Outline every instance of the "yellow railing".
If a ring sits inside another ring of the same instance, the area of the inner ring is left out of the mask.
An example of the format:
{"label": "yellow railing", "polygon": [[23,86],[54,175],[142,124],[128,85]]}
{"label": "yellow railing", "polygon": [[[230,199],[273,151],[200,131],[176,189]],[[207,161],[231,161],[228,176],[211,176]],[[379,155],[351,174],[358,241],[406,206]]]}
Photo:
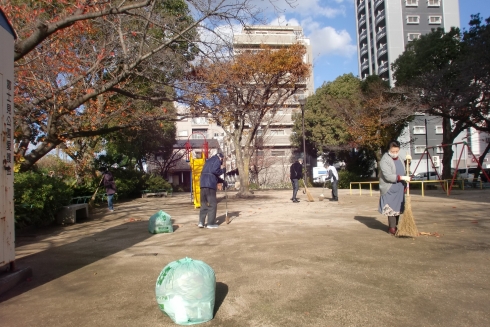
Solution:
{"label": "yellow railing", "polygon": [[[443,183],[445,192],[449,197],[449,186],[451,182],[451,179],[447,180],[440,180],[410,181],[411,184],[417,183],[422,184],[421,187],[422,193],[420,195],[425,196],[425,184],[432,184],[436,183],[440,184]],[[350,182],[350,195],[352,195],[352,188],[353,184],[359,184],[359,195],[362,195],[362,187],[361,189],[362,184],[369,184],[370,196],[374,195],[373,194],[372,185],[375,184],[379,184],[379,181],[370,181],[366,182]],[[458,186],[461,190],[465,190],[465,180],[469,184],[473,183],[473,179],[455,179],[453,186]],[[481,189],[483,189],[483,182],[481,180],[474,182],[479,184]]]}
{"label": "yellow railing", "polygon": [[[425,184],[436,183],[444,183],[444,189],[448,195],[448,188],[449,182],[446,180],[441,181],[439,180],[430,180],[428,181],[410,181],[410,183],[419,183],[423,185],[421,186],[422,192],[422,196],[425,196]],[[364,184],[369,184],[370,190],[370,196],[372,196],[372,185],[375,184],[379,184],[379,181],[371,181],[369,182],[351,182],[350,185],[350,195],[352,195],[352,185],[355,184],[359,184],[359,195],[362,195],[362,190],[361,185]]]}

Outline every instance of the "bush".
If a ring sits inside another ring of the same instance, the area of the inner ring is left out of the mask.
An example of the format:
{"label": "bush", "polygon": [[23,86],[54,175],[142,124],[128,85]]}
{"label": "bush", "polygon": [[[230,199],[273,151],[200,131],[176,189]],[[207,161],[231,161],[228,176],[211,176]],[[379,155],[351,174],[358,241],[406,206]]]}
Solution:
{"label": "bush", "polygon": [[339,176],[339,189],[349,189],[350,187],[350,183],[353,182],[359,182],[367,180],[365,179],[367,178],[360,177],[357,173],[346,170],[342,170],[338,172]]}
{"label": "bush", "polygon": [[146,173],[134,170],[118,169],[110,169],[113,175],[116,183],[118,198],[133,198],[141,196],[140,191],[145,189],[145,182],[144,177]]}
{"label": "bush", "polygon": [[64,206],[70,203],[73,193],[69,186],[59,179],[55,177],[50,177],[47,175],[31,171],[31,172],[16,173],[14,177],[14,193],[15,219],[16,227],[21,228],[29,226],[45,226],[54,222],[56,216],[56,212]]}
{"label": "bush", "polygon": [[145,178],[145,189],[149,190],[153,192],[160,190],[167,190],[172,189],[172,186],[162,177],[158,175],[146,175]]}

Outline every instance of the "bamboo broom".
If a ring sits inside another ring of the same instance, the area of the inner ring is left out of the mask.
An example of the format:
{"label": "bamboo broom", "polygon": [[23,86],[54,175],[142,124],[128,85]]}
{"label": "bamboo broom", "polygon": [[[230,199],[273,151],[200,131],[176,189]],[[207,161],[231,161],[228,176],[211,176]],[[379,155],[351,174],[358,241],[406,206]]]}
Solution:
{"label": "bamboo broom", "polygon": [[309,191],[306,184],[306,182],[303,178],[304,188],[304,192],[307,196],[308,203],[309,202],[314,202],[314,198],[313,197]]}
{"label": "bamboo broom", "polygon": [[[405,209],[396,234],[397,237],[418,237],[419,233],[415,223],[411,206],[411,200],[409,192],[409,182],[407,182],[407,195],[405,198]],[[407,154],[406,157],[406,173],[409,177],[409,164],[411,160],[411,156]]]}

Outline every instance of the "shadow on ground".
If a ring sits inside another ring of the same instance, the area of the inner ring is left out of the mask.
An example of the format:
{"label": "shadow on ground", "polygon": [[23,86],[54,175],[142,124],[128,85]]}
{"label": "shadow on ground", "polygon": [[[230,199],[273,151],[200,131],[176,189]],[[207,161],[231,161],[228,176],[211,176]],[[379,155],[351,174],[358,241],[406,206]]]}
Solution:
{"label": "shadow on ground", "polygon": [[369,228],[374,229],[380,230],[384,232],[386,232],[387,228],[387,225],[384,224],[377,220],[376,218],[363,216],[355,216],[354,219],[360,222]]}
{"label": "shadow on ground", "polygon": [[[25,266],[30,266],[33,271],[33,276],[31,281],[23,283],[0,296],[0,303],[23,293],[31,290],[111,255],[126,249],[151,237],[153,234],[148,233],[148,221],[138,221],[136,222],[130,222],[110,228],[99,233],[95,233],[89,236],[80,239],[68,244],[57,246],[48,244],[49,248],[43,251],[26,256],[16,260],[16,265],[19,269]],[[97,243],[98,251],[93,251],[94,243]]]}

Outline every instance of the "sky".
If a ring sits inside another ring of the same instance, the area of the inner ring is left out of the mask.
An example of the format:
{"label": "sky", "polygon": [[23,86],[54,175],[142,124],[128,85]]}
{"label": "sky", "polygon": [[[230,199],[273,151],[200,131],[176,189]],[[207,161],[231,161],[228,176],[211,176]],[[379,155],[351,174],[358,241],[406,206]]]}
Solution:
{"label": "sky", "polygon": [[[265,16],[269,25],[298,25],[302,26],[306,37],[310,38],[314,60],[313,63],[315,88],[320,87],[324,82],[333,81],[339,76],[348,73],[352,73],[356,76],[358,75],[356,26],[355,17],[354,0],[295,0],[294,7],[288,6],[285,0],[271,0],[279,9],[274,9],[271,4],[263,0],[255,0],[263,6]],[[468,23],[472,14],[480,13],[483,18],[490,17],[490,0],[459,0],[461,29],[468,28]]]}

